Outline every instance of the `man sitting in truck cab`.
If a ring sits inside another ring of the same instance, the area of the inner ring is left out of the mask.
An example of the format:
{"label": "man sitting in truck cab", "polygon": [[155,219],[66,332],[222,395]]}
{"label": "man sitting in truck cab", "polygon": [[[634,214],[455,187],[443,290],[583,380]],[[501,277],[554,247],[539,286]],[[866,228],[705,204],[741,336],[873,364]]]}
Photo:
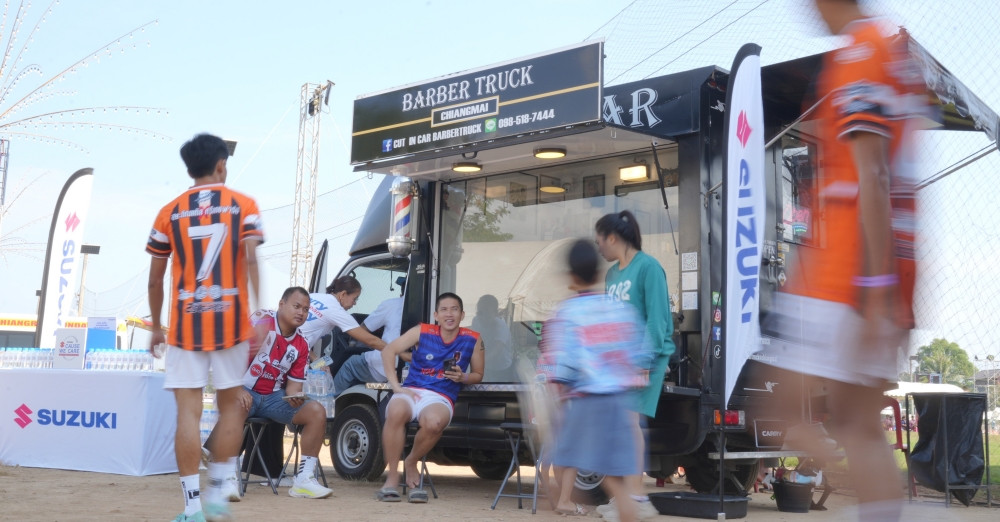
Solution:
{"label": "man sitting in truck cab", "polygon": [[[420,482],[417,464],[436,443],[451,420],[456,399],[462,385],[481,383],[484,373],[485,352],[478,333],[459,326],[465,315],[461,298],[451,292],[438,295],[434,315],[435,325],[423,323],[413,327],[382,350],[383,367],[393,394],[387,406],[385,425],[383,431],[383,446],[388,468],[387,478],[382,489],[375,494],[378,501],[397,502],[402,499],[397,491],[399,482],[398,463],[405,442],[406,426],[409,422],[418,421],[420,426],[415,436],[411,451],[404,461],[405,480],[411,489],[407,500],[416,503],[428,502],[427,492],[418,487]],[[413,346],[409,373],[401,386],[395,374],[395,357]]]}

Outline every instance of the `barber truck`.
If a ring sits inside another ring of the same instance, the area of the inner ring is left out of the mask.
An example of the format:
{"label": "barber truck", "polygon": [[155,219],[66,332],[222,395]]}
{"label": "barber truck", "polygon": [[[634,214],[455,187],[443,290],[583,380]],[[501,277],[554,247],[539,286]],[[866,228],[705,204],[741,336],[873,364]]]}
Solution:
{"label": "barber truck", "polygon": [[[357,171],[383,175],[340,274],[357,276],[365,289],[353,312],[360,321],[384,299],[401,295],[397,277],[406,274],[402,330],[432,319],[436,295],[453,291],[465,300],[465,327],[480,328],[487,354],[485,380],[460,392],[453,420],[427,459],[438,464],[470,466],[483,479],[504,478],[512,453],[499,425],[523,420],[518,397],[539,355],[543,323],[568,292],[562,247],[577,238],[593,238],[595,222],[605,214],[629,209],[640,223],[643,250],[657,259],[666,271],[677,347],[655,416],[648,422],[649,475],[666,478],[683,465],[689,482],[698,492],[718,491],[720,441],[745,458],[725,459],[726,492],[745,494],[756,481],[760,452],[781,448],[786,427],[803,419],[777,419],[765,412],[776,391],[794,384],[758,378],[754,354],[735,363],[739,375],[727,404],[723,404],[727,359],[733,352],[721,331],[723,304],[740,295],[727,295],[720,278],[723,264],[723,172],[729,70],[711,66],[620,85],[603,86],[603,42],[588,43],[359,97],[354,103],[351,161]],[[823,171],[816,158],[819,145],[811,131],[808,89],[822,58],[816,55],[761,68],[764,127],[750,129],[764,136],[765,211],[758,224],[764,231],[761,247],[748,262],[759,283],[759,304],[765,311],[773,291],[786,283],[796,249],[823,244],[823,212],[806,195]],[[375,479],[385,470],[381,445],[382,407],[388,391],[370,385],[354,387],[337,398],[328,433],[335,471],[347,479]],[[936,125],[951,129],[983,130],[995,139],[997,117],[919,48],[925,72],[948,84],[949,98],[932,95],[945,117]],[[602,476],[580,471],[577,488],[596,497]],[[323,248],[314,273],[314,290],[327,285]],[[338,350],[362,350],[346,336],[334,335]],[[527,448],[520,461],[532,464]]]}

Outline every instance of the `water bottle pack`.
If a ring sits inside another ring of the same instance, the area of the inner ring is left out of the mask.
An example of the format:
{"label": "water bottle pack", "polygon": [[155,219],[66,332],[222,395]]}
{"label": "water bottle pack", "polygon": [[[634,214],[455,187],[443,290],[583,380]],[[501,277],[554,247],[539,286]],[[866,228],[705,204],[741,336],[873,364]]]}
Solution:
{"label": "water bottle pack", "polygon": [[333,381],[329,371],[325,369],[309,369],[307,373],[307,379],[305,384],[304,391],[309,397],[323,405],[327,412],[327,417],[332,417],[334,412],[334,392]]}
{"label": "water bottle pack", "polygon": [[98,370],[137,371],[153,371],[153,357],[148,351],[140,350],[95,349],[87,351],[85,369]]}
{"label": "water bottle pack", "polygon": [[5,348],[0,351],[0,368],[52,368],[52,349],[29,348]]}
{"label": "water bottle pack", "polygon": [[202,415],[200,421],[200,433],[202,446],[204,445],[208,437],[218,420],[219,415],[214,403],[215,402],[204,402]]}

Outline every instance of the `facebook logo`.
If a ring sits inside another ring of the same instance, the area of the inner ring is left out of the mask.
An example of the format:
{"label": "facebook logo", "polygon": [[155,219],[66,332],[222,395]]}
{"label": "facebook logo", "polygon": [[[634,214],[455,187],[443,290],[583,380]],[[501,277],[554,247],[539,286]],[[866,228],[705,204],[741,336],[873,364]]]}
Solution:
{"label": "facebook logo", "polygon": [[386,139],[382,141],[382,152],[391,152],[393,148],[393,140],[391,139]]}

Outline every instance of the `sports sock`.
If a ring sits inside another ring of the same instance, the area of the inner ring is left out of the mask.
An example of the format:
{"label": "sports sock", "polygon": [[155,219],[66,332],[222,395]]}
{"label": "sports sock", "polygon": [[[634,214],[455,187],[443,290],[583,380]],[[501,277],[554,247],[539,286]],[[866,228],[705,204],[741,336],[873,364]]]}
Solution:
{"label": "sports sock", "polygon": [[187,476],[180,477],[181,484],[185,502],[185,506],[184,515],[192,516],[202,510],[200,495],[200,476],[196,474]]}
{"label": "sports sock", "polygon": [[318,459],[317,457],[303,456],[300,463],[298,472],[295,478],[296,480],[307,478],[313,476]]}
{"label": "sports sock", "polygon": [[205,494],[205,498],[207,502],[216,503],[223,502],[226,500],[222,497],[221,488],[225,480],[232,475],[235,464],[231,464],[228,460],[223,462],[210,462],[208,466],[208,474],[209,484]]}

